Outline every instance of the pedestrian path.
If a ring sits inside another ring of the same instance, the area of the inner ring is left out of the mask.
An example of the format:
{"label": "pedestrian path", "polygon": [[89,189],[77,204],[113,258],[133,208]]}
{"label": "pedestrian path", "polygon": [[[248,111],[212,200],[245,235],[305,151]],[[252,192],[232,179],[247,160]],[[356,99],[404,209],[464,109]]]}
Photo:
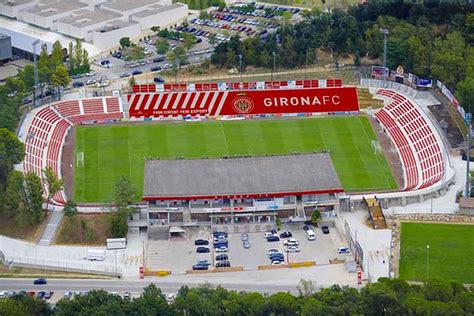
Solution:
{"label": "pedestrian path", "polygon": [[62,211],[53,211],[51,216],[48,221],[48,223],[39,242],[39,245],[47,246],[50,245],[59,226],[64,215]]}

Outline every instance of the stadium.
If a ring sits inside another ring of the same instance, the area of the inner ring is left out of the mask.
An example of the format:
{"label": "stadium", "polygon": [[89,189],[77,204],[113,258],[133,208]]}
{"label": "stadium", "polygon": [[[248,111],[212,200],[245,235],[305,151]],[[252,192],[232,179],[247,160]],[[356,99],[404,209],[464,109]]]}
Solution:
{"label": "stadium", "polygon": [[[211,225],[214,229],[239,230],[239,224],[270,224],[280,219],[287,221],[306,221],[316,209],[329,216],[356,208],[367,209],[373,228],[386,228],[382,208],[418,202],[441,195],[454,180],[454,171],[440,131],[414,99],[414,95],[420,92],[402,84],[372,79],[362,80],[362,86],[368,87],[375,98],[383,100],[384,106],[378,109],[360,109],[356,87],[343,85],[342,80],[330,79],[269,82],[136,85],[130,94],[123,95],[117,90],[111,96],[61,101],[34,109],[23,121],[18,137],[25,143],[26,157],[19,169],[41,175],[44,168],[51,167],[65,182],[65,189],[54,196],[54,204],[60,208],[69,198],[79,203],[81,211],[96,211],[112,203],[114,184],[121,175],[129,178],[139,193],[141,210],[138,221],[128,223],[131,231],[146,232],[155,222],[176,226]],[[356,258],[363,261],[363,251],[358,243],[348,238]]]}

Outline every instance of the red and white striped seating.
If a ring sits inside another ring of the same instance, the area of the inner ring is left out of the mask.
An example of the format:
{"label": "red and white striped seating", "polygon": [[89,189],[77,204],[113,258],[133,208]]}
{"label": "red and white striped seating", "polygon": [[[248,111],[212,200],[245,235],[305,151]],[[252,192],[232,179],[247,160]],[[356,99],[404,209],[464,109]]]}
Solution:
{"label": "red and white striped seating", "polygon": [[442,149],[433,131],[425,118],[417,107],[409,100],[397,92],[385,89],[379,89],[376,94],[392,99],[391,103],[378,111],[375,116],[388,133],[398,151],[403,166],[405,179],[404,190],[422,189],[432,185],[442,179],[445,173],[445,167],[442,153]]}
{"label": "red and white striped seating", "polygon": [[[33,172],[42,178],[43,176],[43,170],[47,167],[51,167],[60,178],[61,172],[61,154],[62,146],[68,131],[71,126],[88,121],[96,121],[101,122],[123,118],[124,116],[120,106],[120,100],[116,97],[107,97],[105,100],[106,109],[104,112],[104,102],[103,98],[63,101],[42,109],[35,114],[29,127],[25,142],[25,158],[23,163],[24,173]],[[64,204],[66,200],[64,192],[58,192],[53,198],[53,202],[60,205]]]}

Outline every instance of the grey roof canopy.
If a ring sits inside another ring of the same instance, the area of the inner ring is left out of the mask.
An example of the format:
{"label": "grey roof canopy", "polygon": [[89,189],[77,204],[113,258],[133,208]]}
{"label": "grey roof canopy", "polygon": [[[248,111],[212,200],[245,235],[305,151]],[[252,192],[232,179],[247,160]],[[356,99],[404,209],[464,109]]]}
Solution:
{"label": "grey roof canopy", "polygon": [[165,160],[145,160],[144,195],[145,200],[185,199],[244,196],[255,197],[262,197],[267,195],[311,194],[335,192],[343,192],[342,187],[328,153],[314,153],[290,155],[219,159]]}

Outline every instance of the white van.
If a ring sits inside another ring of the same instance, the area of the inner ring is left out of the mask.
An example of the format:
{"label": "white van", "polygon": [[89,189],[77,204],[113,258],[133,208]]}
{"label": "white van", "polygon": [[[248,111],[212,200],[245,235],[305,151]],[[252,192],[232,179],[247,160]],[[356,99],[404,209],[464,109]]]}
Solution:
{"label": "white van", "polygon": [[311,240],[315,240],[315,234],[313,230],[309,229],[306,231],[307,237],[307,239],[311,241]]}
{"label": "white van", "polygon": [[104,261],[105,259],[105,250],[97,249],[88,249],[87,252],[87,254],[84,258],[84,259],[92,261]]}

